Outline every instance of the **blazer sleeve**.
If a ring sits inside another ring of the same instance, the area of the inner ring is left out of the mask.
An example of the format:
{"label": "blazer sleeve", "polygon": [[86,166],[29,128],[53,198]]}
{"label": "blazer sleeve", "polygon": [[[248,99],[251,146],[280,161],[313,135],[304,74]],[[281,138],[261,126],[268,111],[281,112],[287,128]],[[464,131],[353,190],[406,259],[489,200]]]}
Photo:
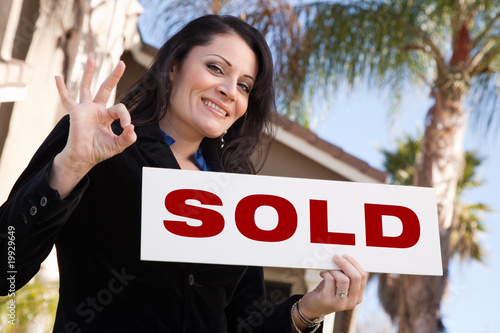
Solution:
{"label": "blazer sleeve", "polygon": [[0,208],[0,247],[1,251],[0,264],[0,295],[6,295],[12,293],[26,284],[38,271],[41,264],[51,251],[61,228],[67,220],[78,203],[89,182],[88,177],[84,178],[67,198],[61,200],[58,192],[49,186],[48,177],[54,157],[63,149],[66,143],[69,131],[69,116],[65,116],[55,127],[39,148],[26,168],[13,187],[7,200]]}
{"label": "blazer sleeve", "polygon": [[[263,270],[261,267],[249,267],[247,271],[240,282],[230,303],[226,309],[226,315],[230,333],[242,332],[263,333],[276,333],[274,332],[292,333],[291,315],[292,305],[302,297],[302,295],[294,295],[277,304],[271,304],[265,298],[265,292]],[[322,332],[322,325],[316,332]],[[303,332],[308,332],[311,330],[307,330]]]}

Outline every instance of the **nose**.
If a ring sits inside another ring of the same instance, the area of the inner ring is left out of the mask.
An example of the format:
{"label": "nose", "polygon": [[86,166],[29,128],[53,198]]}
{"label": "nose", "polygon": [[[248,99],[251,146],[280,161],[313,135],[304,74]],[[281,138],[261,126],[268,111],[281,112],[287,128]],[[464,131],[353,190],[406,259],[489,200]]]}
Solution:
{"label": "nose", "polygon": [[237,92],[237,83],[232,80],[227,80],[220,84],[218,88],[219,92],[220,93],[230,100],[236,100]]}

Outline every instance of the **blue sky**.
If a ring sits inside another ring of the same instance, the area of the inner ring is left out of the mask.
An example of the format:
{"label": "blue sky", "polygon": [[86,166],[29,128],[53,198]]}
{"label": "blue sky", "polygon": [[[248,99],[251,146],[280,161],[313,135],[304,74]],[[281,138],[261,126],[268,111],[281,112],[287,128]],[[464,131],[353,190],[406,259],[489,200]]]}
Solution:
{"label": "blue sky", "polygon": [[[500,206],[499,192],[500,182],[498,175],[500,168],[500,156],[496,148],[500,143],[500,139],[485,138],[483,131],[479,133],[468,130],[465,140],[465,149],[478,151],[485,159],[479,171],[485,185],[465,193],[466,200],[470,202],[484,202],[498,212],[485,215],[484,219],[487,231],[480,240],[488,252],[485,264],[469,263],[459,264],[454,262],[451,267],[451,277],[447,295],[443,305],[443,318],[448,333],[471,332],[483,333],[500,331],[500,323],[497,318],[500,289],[496,286],[500,280],[500,217],[498,213]],[[388,112],[387,94],[374,89],[360,88],[348,94],[341,90],[332,98],[331,105],[325,120],[317,121],[314,130],[322,138],[340,147],[349,153],[364,160],[374,167],[383,170],[383,157],[376,147],[395,150],[396,139],[406,134],[416,134],[419,128],[423,129],[425,114],[432,102],[425,91],[412,91],[405,94],[399,115],[391,121]],[[375,287],[370,285],[358,315],[361,326],[364,320],[373,322],[375,315],[380,315],[376,322],[385,316],[379,308]],[[380,326],[372,325],[373,332],[386,332]]]}

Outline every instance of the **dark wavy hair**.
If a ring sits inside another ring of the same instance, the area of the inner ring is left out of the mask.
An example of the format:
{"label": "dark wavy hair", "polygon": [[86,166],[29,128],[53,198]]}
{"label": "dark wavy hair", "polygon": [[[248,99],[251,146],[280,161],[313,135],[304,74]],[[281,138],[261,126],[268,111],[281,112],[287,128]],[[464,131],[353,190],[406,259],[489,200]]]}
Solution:
{"label": "dark wavy hair", "polygon": [[236,34],[244,40],[257,56],[259,68],[254,86],[249,96],[248,108],[245,114],[234,123],[224,136],[225,144],[222,150],[219,138],[204,138],[201,145],[204,152],[211,151],[217,153],[225,172],[256,173],[256,164],[262,164],[268,152],[269,144],[261,145],[261,139],[272,139],[274,134],[273,127],[276,112],[273,79],[274,72],[271,52],[264,38],[259,31],[240,19],[232,16],[207,15],[197,18],[186,25],[163,45],[147,71],[130,92],[125,95],[121,102],[130,110],[134,125],[141,125],[157,122],[164,117],[167,111],[170,98],[170,86],[169,73],[174,63],[182,64],[194,47],[207,45],[218,35]]}

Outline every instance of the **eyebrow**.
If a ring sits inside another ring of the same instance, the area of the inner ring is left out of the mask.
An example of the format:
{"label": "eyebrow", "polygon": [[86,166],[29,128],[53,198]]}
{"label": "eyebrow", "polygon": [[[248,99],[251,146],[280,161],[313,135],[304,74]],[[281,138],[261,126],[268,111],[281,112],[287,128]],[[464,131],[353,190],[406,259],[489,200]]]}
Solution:
{"label": "eyebrow", "polygon": [[[216,56],[222,59],[228,66],[232,67],[232,64],[226,59],[222,56],[217,54],[210,54],[208,55],[215,56]],[[255,80],[251,75],[245,74],[243,76],[248,78],[254,81],[255,83]]]}

